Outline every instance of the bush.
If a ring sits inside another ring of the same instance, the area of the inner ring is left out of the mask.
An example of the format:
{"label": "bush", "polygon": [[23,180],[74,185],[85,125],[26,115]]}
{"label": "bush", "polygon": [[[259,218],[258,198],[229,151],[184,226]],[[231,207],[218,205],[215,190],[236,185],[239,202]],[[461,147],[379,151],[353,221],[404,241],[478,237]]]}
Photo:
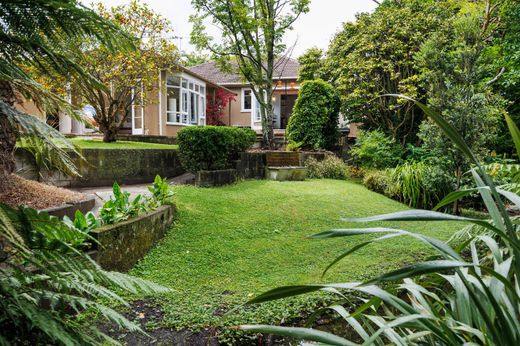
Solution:
{"label": "bush", "polygon": [[385,135],[382,131],[376,130],[371,132],[365,131],[360,131],[356,143],[352,149],[351,153],[354,159],[357,160],[362,167],[367,168],[381,169],[393,167],[399,164],[403,153],[402,147],[389,137]]}
{"label": "bush", "polygon": [[230,168],[232,165],[232,160],[237,158],[239,152],[246,150],[252,146],[256,139],[256,134],[252,129],[215,126],[197,126],[195,127],[187,127],[181,130],[178,135],[177,142],[179,146],[179,155],[182,166],[187,170],[193,172],[204,170],[214,170]]}
{"label": "bush", "polygon": [[383,194],[388,195],[388,192],[391,187],[392,181],[391,172],[388,170],[378,171],[380,170],[370,171],[366,172],[363,181],[363,185],[370,190]]}
{"label": "bush", "polygon": [[345,164],[343,160],[333,155],[328,155],[323,161],[319,161],[313,157],[306,160],[305,165],[308,171],[308,177],[310,178],[323,179],[321,178],[336,179],[346,179],[350,177],[350,171],[349,167]]}
{"label": "bush", "polygon": [[318,79],[302,83],[294,108],[293,113],[289,120],[286,131],[288,139],[290,143],[301,143],[300,147],[307,149],[331,149],[337,144],[339,137],[338,123],[340,102],[338,97],[334,89],[330,84]]}

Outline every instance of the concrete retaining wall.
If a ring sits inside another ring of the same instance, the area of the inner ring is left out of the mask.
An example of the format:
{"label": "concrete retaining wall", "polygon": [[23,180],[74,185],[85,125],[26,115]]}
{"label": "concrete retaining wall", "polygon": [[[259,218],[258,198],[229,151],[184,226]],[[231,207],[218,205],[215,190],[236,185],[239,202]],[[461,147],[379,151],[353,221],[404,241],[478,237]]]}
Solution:
{"label": "concrete retaining wall", "polygon": [[178,138],[174,137],[167,136],[151,135],[134,135],[124,134],[120,134],[117,136],[117,140],[128,141],[133,141],[151,143],[163,144],[172,145],[176,144]]}
{"label": "concrete retaining wall", "polygon": [[81,211],[84,214],[90,211],[94,208],[95,204],[95,195],[88,195],[85,199],[75,203],[69,203],[59,206],[48,208],[40,210],[46,212],[50,215],[55,216],[61,219],[65,216],[67,216],[74,221],[74,216],[77,210]]}
{"label": "concrete retaining wall", "polygon": [[[157,174],[163,177],[171,178],[180,175],[185,172],[180,163],[177,150],[173,149],[82,149],[81,152],[86,161],[83,161],[76,157],[72,157],[81,173],[81,177],[70,177],[56,171],[42,171],[42,181],[61,187],[86,187],[107,186],[111,185],[116,181],[121,184],[134,184],[151,182]],[[17,173],[26,178],[36,180],[38,176],[38,170],[30,153],[23,149],[17,149],[16,155],[17,161]]]}
{"label": "concrete retaining wall", "polygon": [[98,262],[104,270],[119,271],[123,272],[130,269],[141,259],[145,256],[158,240],[162,239],[173,223],[176,211],[175,206],[162,206],[154,211],[123,222],[98,228],[93,231],[93,235],[98,241],[95,251],[91,253],[92,258]]}

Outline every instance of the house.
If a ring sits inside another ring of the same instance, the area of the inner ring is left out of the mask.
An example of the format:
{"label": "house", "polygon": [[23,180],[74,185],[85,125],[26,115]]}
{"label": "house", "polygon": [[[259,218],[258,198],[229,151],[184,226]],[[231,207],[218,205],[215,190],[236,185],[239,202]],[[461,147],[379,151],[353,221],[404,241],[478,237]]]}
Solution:
{"label": "house", "polygon": [[[254,95],[249,84],[237,73],[230,73],[222,72],[214,61],[211,61],[206,63],[192,67],[190,71],[198,75],[232,91],[237,96],[235,101],[230,102],[228,109],[224,111],[221,121],[226,125],[230,126],[249,127],[256,130],[262,130],[259,104]],[[274,129],[284,130],[292,113],[300,85],[297,81],[298,76],[299,64],[296,60],[289,58],[280,58],[275,63],[275,69],[273,77],[273,86],[274,90],[272,98],[274,115],[273,124]]]}

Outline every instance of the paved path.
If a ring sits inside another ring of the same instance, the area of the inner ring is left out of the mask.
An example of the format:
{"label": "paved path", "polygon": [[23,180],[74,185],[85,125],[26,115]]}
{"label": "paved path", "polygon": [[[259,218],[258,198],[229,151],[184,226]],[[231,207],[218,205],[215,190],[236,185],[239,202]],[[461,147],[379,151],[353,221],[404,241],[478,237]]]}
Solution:
{"label": "paved path", "polygon": [[[84,194],[93,194],[96,198],[96,204],[92,210],[95,214],[99,210],[106,200],[110,199],[112,195],[112,186],[105,186],[103,187],[81,188],[71,190],[80,192]],[[147,184],[121,185],[121,189],[124,191],[130,192],[130,198],[132,199],[139,194],[144,195],[149,195],[148,187],[152,184],[150,183]],[[194,181],[194,175],[190,173],[187,173],[168,180],[170,185],[180,185],[189,184]]]}

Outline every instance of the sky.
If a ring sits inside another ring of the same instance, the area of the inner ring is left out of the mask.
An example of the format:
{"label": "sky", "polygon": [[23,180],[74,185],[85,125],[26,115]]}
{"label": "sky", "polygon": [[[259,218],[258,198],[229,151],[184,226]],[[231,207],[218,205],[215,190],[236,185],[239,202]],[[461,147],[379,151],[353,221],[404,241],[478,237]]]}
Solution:
{"label": "sky", "polygon": [[[310,11],[306,14],[302,15],[294,25],[294,30],[286,34],[285,42],[289,47],[296,43],[292,56],[297,57],[310,48],[316,46],[320,48],[326,49],[332,37],[340,29],[343,22],[351,21],[355,20],[356,13],[372,11],[376,6],[375,2],[371,0],[311,0]],[[174,35],[183,39],[176,39],[176,43],[183,51],[190,52],[194,52],[194,48],[189,43],[189,37],[191,30],[191,25],[188,20],[189,16],[194,13],[190,0],[141,0],[148,4],[151,8],[160,13],[171,21],[174,29]],[[95,0],[101,2],[108,6],[120,5],[129,2],[129,0]],[[219,31],[208,27],[210,34],[215,35]],[[86,5],[92,3],[92,0],[81,0]]]}

